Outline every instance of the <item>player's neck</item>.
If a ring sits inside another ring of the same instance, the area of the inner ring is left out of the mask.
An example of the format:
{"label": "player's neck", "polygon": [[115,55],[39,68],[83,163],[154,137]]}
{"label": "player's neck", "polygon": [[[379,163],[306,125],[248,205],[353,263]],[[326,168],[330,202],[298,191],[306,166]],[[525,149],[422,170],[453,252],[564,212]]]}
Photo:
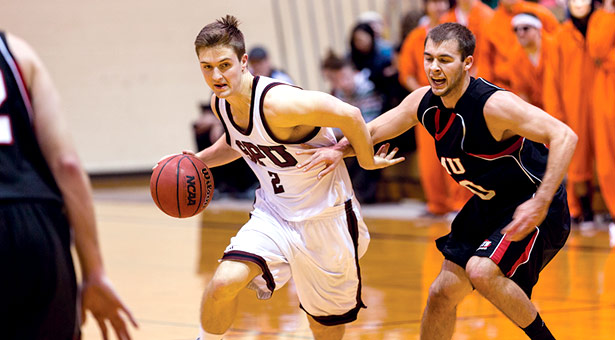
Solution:
{"label": "player's neck", "polygon": [[458,86],[445,96],[441,97],[442,102],[446,108],[453,109],[456,105],[459,100],[464,94],[468,87],[470,82],[470,77],[467,73],[463,78],[461,82]]}
{"label": "player's neck", "polygon": [[242,77],[240,88],[238,92],[226,98],[226,101],[230,104],[233,109],[233,112],[248,112],[251,104],[252,92],[252,87],[254,76],[249,72],[245,72]]}

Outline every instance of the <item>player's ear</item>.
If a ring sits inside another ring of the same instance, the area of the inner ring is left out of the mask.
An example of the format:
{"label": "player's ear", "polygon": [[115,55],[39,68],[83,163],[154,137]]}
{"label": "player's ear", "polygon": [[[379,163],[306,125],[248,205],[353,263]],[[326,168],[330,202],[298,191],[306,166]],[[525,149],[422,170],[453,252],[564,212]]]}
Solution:
{"label": "player's ear", "polygon": [[467,71],[469,71],[473,64],[473,57],[474,56],[470,55],[466,57],[464,61],[464,69]]}
{"label": "player's ear", "polygon": [[245,71],[247,68],[248,59],[248,55],[244,53],[244,54],[241,59],[242,71]]}

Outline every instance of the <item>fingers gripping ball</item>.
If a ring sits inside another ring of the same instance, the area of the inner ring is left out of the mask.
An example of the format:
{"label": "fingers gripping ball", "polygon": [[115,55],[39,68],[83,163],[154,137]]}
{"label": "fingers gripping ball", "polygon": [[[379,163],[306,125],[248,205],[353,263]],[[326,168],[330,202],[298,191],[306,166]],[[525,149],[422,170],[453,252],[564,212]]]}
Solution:
{"label": "fingers gripping ball", "polygon": [[150,181],[150,189],[152,197],[157,206],[165,213],[170,216],[180,218],[190,217],[197,214],[207,207],[213,197],[214,189],[213,178],[209,169],[202,161],[193,155],[183,154],[178,154],[167,157],[159,161],[154,168]]}

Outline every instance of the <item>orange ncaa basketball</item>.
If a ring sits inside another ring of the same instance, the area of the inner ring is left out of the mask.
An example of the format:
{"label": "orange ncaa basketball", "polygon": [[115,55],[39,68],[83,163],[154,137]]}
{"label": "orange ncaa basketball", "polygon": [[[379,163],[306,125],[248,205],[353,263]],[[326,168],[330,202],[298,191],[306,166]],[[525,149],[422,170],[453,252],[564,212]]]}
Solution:
{"label": "orange ncaa basketball", "polygon": [[165,213],[170,216],[180,218],[190,217],[197,214],[207,207],[213,197],[214,187],[213,178],[209,169],[200,159],[195,156],[187,154],[177,154],[165,158],[159,161],[154,168],[150,181],[150,188],[152,197],[157,206]]}

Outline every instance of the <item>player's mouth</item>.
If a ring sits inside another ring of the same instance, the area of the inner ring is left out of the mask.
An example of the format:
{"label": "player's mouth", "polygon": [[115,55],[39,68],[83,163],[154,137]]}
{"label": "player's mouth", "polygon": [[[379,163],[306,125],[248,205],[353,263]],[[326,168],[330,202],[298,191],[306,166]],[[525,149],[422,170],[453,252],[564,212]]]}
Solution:
{"label": "player's mouth", "polygon": [[444,86],[446,82],[446,78],[433,77],[433,75],[431,78],[432,84],[438,87]]}
{"label": "player's mouth", "polygon": [[228,87],[227,84],[214,84],[214,88],[218,90],[222,90]]}

